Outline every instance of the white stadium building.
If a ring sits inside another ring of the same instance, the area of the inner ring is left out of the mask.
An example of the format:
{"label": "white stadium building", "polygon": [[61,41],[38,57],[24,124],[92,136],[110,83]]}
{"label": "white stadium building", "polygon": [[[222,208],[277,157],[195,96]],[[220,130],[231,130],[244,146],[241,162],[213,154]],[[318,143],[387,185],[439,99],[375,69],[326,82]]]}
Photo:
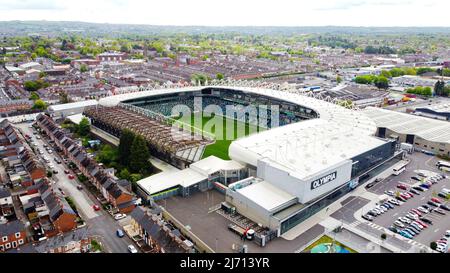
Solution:
{"label": "white stadium building", "polygon": [[352,190],[369,177],[369,172],[396,156],[396,142],[376,137],[377,126],[371,118],[359,111],[351,110],[333,103],[294,93],[269,89],[250,87],[220,86],[202,86],[171,89],[148,90],[102,98],[98,105],[112,107],[144,99],[148,101],[161,96],[191,96],[204,95],[221,97],[228,96],[250,101],[260,98],[273,103],[277,103],[290,110],[292,105],[298,106],[298,112],[308,114],[308,118],[234,140],[229,148],[230,162],[213,156],[191,163],[185,170],[164,172],[144,179],[138,182],[140,194],[150,200],[156,200],[173,195],[187,196],[197,191],[203,191],[215,188],[224,193],[226,202],[241,214],[261,225],[282,234]]}

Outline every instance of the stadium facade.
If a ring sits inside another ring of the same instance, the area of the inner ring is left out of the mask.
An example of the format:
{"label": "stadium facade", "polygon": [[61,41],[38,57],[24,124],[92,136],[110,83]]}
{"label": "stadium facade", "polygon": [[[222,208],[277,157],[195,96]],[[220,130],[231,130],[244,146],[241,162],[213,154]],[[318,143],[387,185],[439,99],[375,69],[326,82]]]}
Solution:
{"label": "stadium facade", "polygon": [[[355,188],[368,177],[367,173],[395,156],[396,142],[376,137],[377,127],[373,120],[361,113],[332,103],[293,93],[269,89],[246,87],[223,87],[207,86],[143,91],[104,98],[99,102],[103,112],[120,107],[134,112],[155,122],[162,116],[169,116],[169,108],[181,102],[185,104],[191,103],[189,98],[201,96],[215,103],[249,105],[254,104],[279,105],[280,121],[279,126],[234,140],[229,147],[230,161],[220,159],[213,156],[202,159],[198,152],[210,143],[206,141],[197,143],[193,147],[200,147],[195,153],[195,157],[187,157],[180,171],[161,173],[144,179],[138,182],[139,193],[146,199],[155,200],[174,195],[188,196],[197,191],[204,191],[215,188],[224,193],[227,204],[236,208],[237,212],[258,223],[275,231],[280,235],[308,218]],[[121,133],[105,118],[100,128],[117,135]],[[173,149],[169,152],[176,157],[180,154],[180,150]],[[135,132],[147,134],[146,130],[141,128]],[[132,123],[121,122],[129,127],[134,128]],[[149,136],[150,145],[157,143]],[[171,157],[161,158],[172,163]],[[86,115],[92,118],[92,110]],[[94,125],[98,119],[94,117]]]}

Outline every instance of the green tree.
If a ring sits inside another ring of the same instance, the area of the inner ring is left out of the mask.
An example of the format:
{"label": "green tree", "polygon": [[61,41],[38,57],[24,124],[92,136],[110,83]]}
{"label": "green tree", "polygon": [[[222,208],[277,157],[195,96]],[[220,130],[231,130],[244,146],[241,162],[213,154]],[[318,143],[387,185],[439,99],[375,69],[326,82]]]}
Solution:
{"label": "green tree", "polygon": [[386,78],[392,78],[392,74],[388,71],[386,70],[382,70],[380,74],[380,76],[382,76]]}
{"label": "green tree", "polygon": [[221,73],[217,73],[216,75],[216,79],[219,80],[223,80],[224,79],[224,75]]}
{"label": "green tree", "polygon": [[146,141],[142,136],[139,135],[134,138],[131,148],[131,150],[129,160],[129,164],[130,170],[134,173],[145,173],[148,169],[150,164],[148,160],[149,160],[150,155]]}
{"label": "green tree", "polygon": [[120,163],[123,165],[128,166],[130,153],[131,153],[131,147],[133,143],[135,136],[133,132],[128,129],[124,129],[121,134],[119,146],[118,145],[119,157]]}
{"label": "green tree", "polygon": [[436,250],[437,246],[437,243],[433,241],[433,242],[430,243],[430,248],[434,250]]}
{"label": "green tree", "polygon": [[83,63],[80,67],[80,72],[83,73],[88,71],[88,69],[86,65],[84,64]]}
{"label": "green tree", "polygon": [[442,96],[446,94],[444,94],[445,88],[445,82],[443,81],[437,81],[434,87],[434,91],[437,96]]}
{"label": "green tree", "polygon": [[35,101],[33,107],[33,109],[44,110],[48,107],[47,106],[45,102],[43,100],[39,99]]}
{"label": "green tree", "polygon": [[33,91],[32,93],[31,91],[30,98],[28,99],[35,101],[39,99],[40,98],[38,94],[37,93]]}
{"label": "green tree", "polygon": [[40,88],[38,83],[34,81],[25,81],[24,86],[24,88],[28,91],[36,91]]}
{"label": "green tree", "polygon": [[339,76],[337,76],[336,79],[336,81],[338,84],[342,82],[342,78]]}
{"label": "green tree", "polygon": [[374,83],[377,87],[377,88],[381,89],[385,89],[385,90],[389,88],[389,82],[387,78],[383,76],[380,76],[375,79]]}
{"label": "green tree", "polygon": [[130,180],[131,175],[127,168],[125,168],[121,170],[119,174],[119,178],[123,179]]}
{"label": "green tree", "polygon": [[82,137],[84,137],[88,135],[90,131],[90,124],[89,120],[85,117],[84,116],[77,127],[77,133]]}

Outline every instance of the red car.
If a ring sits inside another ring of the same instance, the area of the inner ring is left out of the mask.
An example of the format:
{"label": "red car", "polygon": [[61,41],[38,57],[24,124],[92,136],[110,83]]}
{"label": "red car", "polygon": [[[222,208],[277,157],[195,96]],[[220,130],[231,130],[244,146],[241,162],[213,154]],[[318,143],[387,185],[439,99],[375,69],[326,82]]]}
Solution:
{"label": "red car", "polygon": [[70,174],[68,176],[69,179],[74,179],[75,178],[74,175]]}
{"label": "red car", "polygon": [[429,227],[428,226],[428,225],[421,221],[417,220],[415,221],[417,222],[425,228]]}
{"label": "red car", "polygon": [[402,184],[398,184],[397,187],[397,188],[405,190],[407,190],[407,189],[406,185]]}
{"label": "red car", "polygon": [[411,212],[419,216],[423,215],[422,214],[421,212],[416,209],[412,209]]}
{"label": "red car", "polygon": [[99,211],[100,209],[101,208],[97,205],[93,205],[94,212],[95,211]]}
{"label": "red car", "polygon": [[406,199],[410,199],[411,197],[408,195],[404,193],[401,193],[400,196]]}
{"label": "red car", "polygon": [[441,204],[442,203],[440,199],[436,198],[433,197],[432,199],[431,197],[431,201]]}

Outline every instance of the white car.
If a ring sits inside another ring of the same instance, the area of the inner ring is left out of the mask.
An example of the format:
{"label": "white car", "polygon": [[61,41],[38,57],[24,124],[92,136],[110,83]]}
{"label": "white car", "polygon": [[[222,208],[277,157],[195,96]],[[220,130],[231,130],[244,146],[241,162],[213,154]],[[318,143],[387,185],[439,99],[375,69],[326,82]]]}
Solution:
{"label": "white car", "polygon": [[119,213],[119,214],[114,215],[114,219],[116,220],[120,220],[125,218],[128,217],[124,214]]}
{"label": "white car", "polygon": [[425,214],[429,213],[429,210],[426,209],[422,207],[418,207],[417,209],[421,212],[425,213]]}
{"label": "white car", "polygon": [[445,237],[449,238],[450,236],[450,230],[447,230],[445,233]]}
{"label": "white car", "polygon": [[389,196],[393,196],[396,194],[394,192],[390,190],[391,191],[385,191],[385,195],[386,194]]}
{"label": "white car", "polygon": [[138,253],[138,252],[134,246],[132,245],[128,245],[128,247],[127,248],[130,253]]}
{"label": "white car", "polygon": [[395,225],[401,228],[404,228],[405,226],[403,223],[397,220],[397,221],[394,222],[394,226]]}

